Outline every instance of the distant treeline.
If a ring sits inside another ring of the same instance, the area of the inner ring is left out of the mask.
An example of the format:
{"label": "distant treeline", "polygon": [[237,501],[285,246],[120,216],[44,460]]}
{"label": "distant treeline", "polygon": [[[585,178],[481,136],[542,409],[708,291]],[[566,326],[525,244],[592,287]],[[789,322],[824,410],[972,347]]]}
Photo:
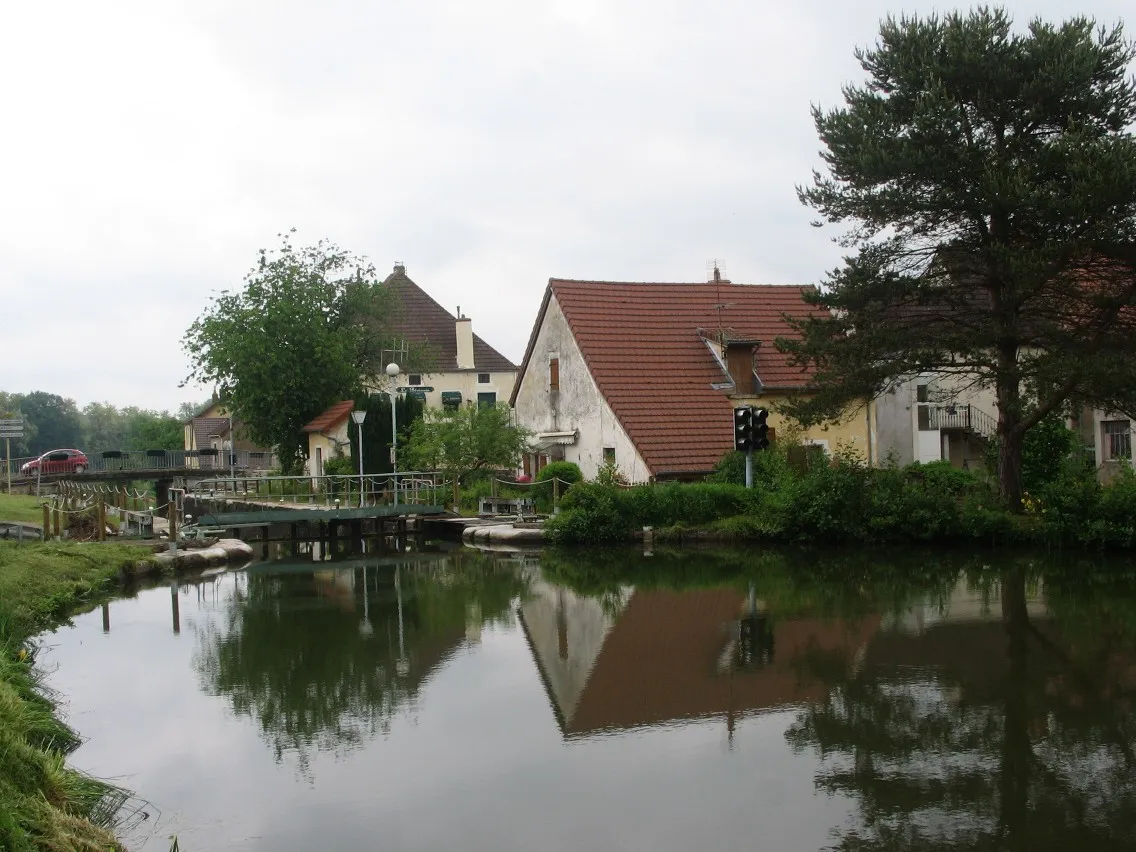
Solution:
{"label": "distant treeline", "polygon": [[[73,399],[41,391],[23,394],[0,392],[0,418],[19,417],[25,421],[25,437],[21,440],[12,442],[12,457],[36,456],[53,449],[74,448],[93,456],[107,450],[179,449],[183,447],[183,422],[202,408],[203,404],[183,403],[176,412],[151,410],[130,406],[121,409],[108,403],[91,403],[80,409]],[[4,443],[0,441],[0,457],[4,454]]]}

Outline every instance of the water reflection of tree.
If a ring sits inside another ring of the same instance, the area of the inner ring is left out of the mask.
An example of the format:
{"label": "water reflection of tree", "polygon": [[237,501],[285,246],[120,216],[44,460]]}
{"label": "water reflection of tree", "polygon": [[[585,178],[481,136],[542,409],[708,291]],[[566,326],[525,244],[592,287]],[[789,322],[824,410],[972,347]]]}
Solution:
{"label": "water reflection of tree", "polygon": [[[353,582],[322,571],[252,572],[234,595],[223,616],[200,635],[195,663],[206,692],[228,698],[234,713],[253,717],[278,759],[291,752],[305,771],[313,752],[350,750],[365,740],[388,733],[393,719],[407,707],[412,707],[426,678],[465,641],[467,628],[511,618],[511,602],[524,591],[524,583],[517,571],[468,554],[458,565],[452,561],[402,565],[396,592],[394,567],[370,568],[367,579],[369,617],[374,633],[360,629],[363,617],[362,569],[353,569]],[[398,632],[398,591],[402,599],[402,652]]]}
{"label": "water reflection of tree", "polygon": [[[814,748],[827,760],[816,784],[826,791],[853,795],[859,802],[860,822],[841,834],[836,847],[845,850],[1002,850],[1131,849],[1136,832],[1136,727],[1132,701],[1136,698],[1136,646],[1124,631],[1109,631],[1097,615],[1107,606],[1127,622],[1136,602],[1097,597],[1095,610],[1077,596],[1076,614],[1095,621],[1095,629],[1068,619],[1038,625],[1027,614],[1025,570],[1019,567],[1006,574],[1001,585],[1001,624],[975,625],[972,630],[993,629],[1002,659],[959,659],[957,666],[904,674],[898,667],[873,665],[869,649],[866,665],[852,675],[828,668],[831,689],[825,701],[805,711],[786,736],[797,749]],[[1069,636],[1093,635],[1093,642],[1070,641]]]}

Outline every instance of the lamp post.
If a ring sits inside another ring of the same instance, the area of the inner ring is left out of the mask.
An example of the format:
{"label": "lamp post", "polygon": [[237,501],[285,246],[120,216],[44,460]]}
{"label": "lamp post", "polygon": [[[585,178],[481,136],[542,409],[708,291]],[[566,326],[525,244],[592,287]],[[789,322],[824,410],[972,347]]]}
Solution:
{"label": "lamp post", "polygon": [[399,654],[396,663],[396,674],[400,677],[405,677],[409,672],[410,664],[405,652],[403,610],[400,577],[400,567],[396,566],[395,575],[395,585],[397,602],[398,618]]}
{"label": "lamp post", "polygon": [[393,381],[389,393],[391,404],[392,437],[391,450],[392,479],[393,493],[393,505],[398,506],[397,454],[397,426],[395,381],[400,373],[400,369],[398,365],[392,362],[385,369],[387,376]]}
{"label": "lamp post", "polygon": [[351,412],[351,418],[358,428],[358,462],[360,481],[360,491],[359,506],[363,507],[364,479],[363,454],[363,436],[362,429],[366,414],[366,410],[355,410]]}

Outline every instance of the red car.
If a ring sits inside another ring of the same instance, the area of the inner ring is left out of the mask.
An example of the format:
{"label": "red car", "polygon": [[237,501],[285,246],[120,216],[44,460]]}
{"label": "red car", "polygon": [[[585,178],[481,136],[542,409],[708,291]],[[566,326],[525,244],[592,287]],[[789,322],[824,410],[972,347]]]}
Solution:
{"label": "red car", "polygon": [[20,470],[21,475],[26,476],[46,475],[66,473],[81,473],[89,468],[89,461],[83,452],[73,449],[61,449],[47,452],[38,458],[24,464]]}

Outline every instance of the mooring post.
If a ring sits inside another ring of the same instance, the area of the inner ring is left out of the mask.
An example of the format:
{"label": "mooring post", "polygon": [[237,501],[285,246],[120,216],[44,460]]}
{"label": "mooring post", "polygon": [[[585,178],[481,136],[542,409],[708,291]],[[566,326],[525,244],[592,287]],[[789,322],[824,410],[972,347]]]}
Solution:
{"label": "mooring post", "polygon": [[106,534],[106,502],[100,498],[96,504],[96,541],[101,542],[105,540]]}
{"label": "mooring post", "polygon": [[168,527],[169,549],[175,553],[177,550],[177,530],[178,524],[177,509],[175,501],[171,499],[168,504]]}
{"label": "mooring post", "polygon": [[102,612],[102,627],[103,633],[110,633],[110,617],[109,604],[104,602],[101,606]]}
{"label": "mooring post", "polygon": [[47,503],[42,504],[43,514],[42,537],[42,541],[47,541],[50,536],[50,511]]}
{"label": "mooring post", "polygon": [[59,507],[55,505],[54,509],[53,526],[53,534],[56,539],[61,539],[61,518],[63,510]]}

